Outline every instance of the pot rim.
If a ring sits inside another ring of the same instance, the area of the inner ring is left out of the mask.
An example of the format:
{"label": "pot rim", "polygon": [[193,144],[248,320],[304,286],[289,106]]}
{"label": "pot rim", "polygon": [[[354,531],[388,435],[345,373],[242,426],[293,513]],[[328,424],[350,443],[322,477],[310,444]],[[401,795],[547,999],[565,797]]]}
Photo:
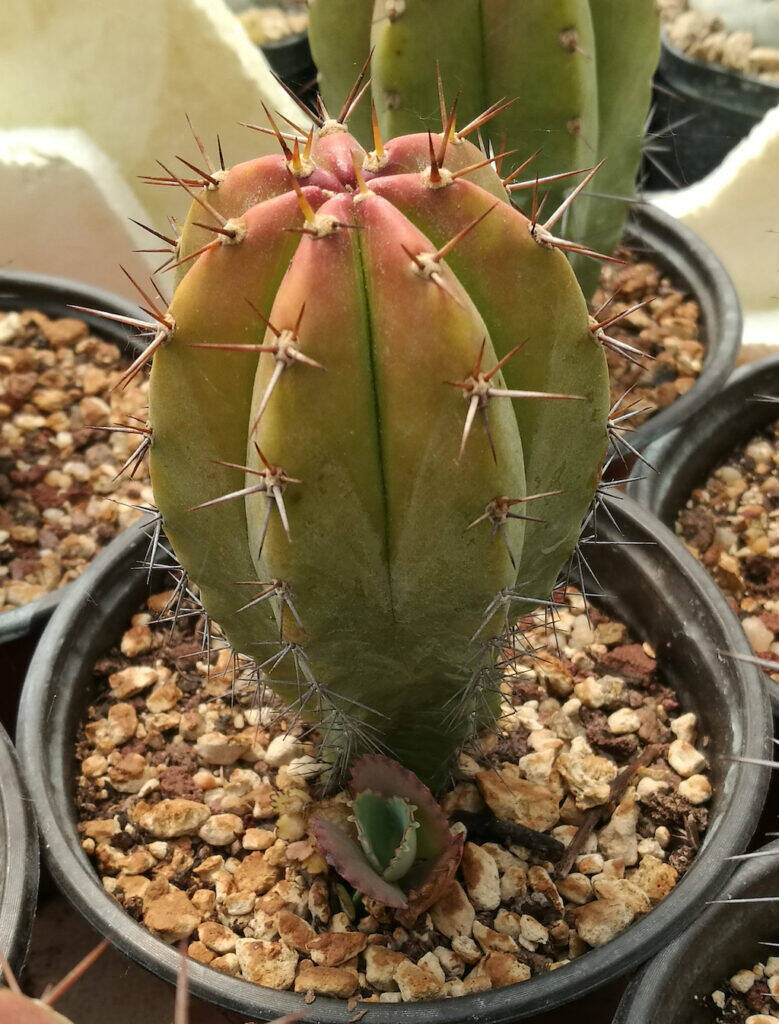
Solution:
{"label": "pot rim", "polygon": [[36,906],[39,880],[39,843],[32,802],[26,793],[17,757],[10,739],[4,728],[0,724],[0,832],[4,849],[0,855],[0,947],[17,976],[24,965],[29,946]]}
{"label": "pot rim", "polygon": [[[38,815],[49,868],[61,890],[81,914],[124,953],[170,983],[175,981],[179,960],[177,950],[151,935],[106,894],[79,843],[71,793],[64,779],[51,715],[66,716],[75,699],[61,689],[65,677],[57,663],[78,648],[82,621],[92,620],[101,585],[115,601],[120,590],[128,597],[121,571],[140,556],[146,524],[138,523],[116,538],[74,584],[50,621],[30,665],[19,711],[18,746]],[[682,929],[692,910],[726,882],[728,871],[721,868],[725,857],[743,850],[759,819],[771,771],[755,765],[727,761],[722,778],[724,807],[707,831],[703,848],[680,883],[658,907],[612,941],[558,970],[515,986],[460,998],[421,1003],[369,1005],[370,1024],[464,1024],[479,1018],[501,1024],[574,1000],[644,962]],[[664,558],[704,607],[709,629],[715,629],[736,652],[747,644],[725,601],[709,577],[666,528],[628,498],[609,503],[609,510],[625,531],[649,539],[662,550]],[[319,997],[309,1009],[297,994],[260,988],[244,980],[222,975],[193,961],[188,967],[192,995],[248,1016],[270,1017],[302,1010],[307,1020],[333,1024],[346,1024],[353,1014],[342,1001]],[[737,691],[733,754],[765,758],[770,748],[770,708],[754,666],[730,661],[724,671],[713,668],[714,651],[698,643],[694,650],[710,660],[704,674]],[[645,543],[618,549],[628,568],[642,565],[646,587],[650,582]],[[604,515],[603,536],[615,543],[618,535]],[[70,732],[61,745],[72,743]]]}
{"label": "pot rim", "polygon": [[[27,272],[0,271],[0,312],[4,313],[24,309],[32,309],[48,316],[66,316],[82,320],[89,326],[90,332],[119,345],[129,358],[135,358],[143,348],[125,325],[67,308],[70,304],[84,306],[134,318],[149,319],[142,309],[131,301],[101,288],[67,278]],[[66,585],[22,606],[0,613],[0,645],[24,637],[43,627],[72,584]]]}
{"label": "pot rim", "polygon": [[[677,937],[669,946],[650,961],[632,980],[621,1000],[612,1024],[659,1024],[654,1017],[650,1019],[646,1014],[648,1008],[657,1006],[657,990],[669,973],[675,974],[687,954],[694,950],[706,932],[716,925],[716,920],[721,912],[719,906],[711,906],[705,910],[689,929]],[[759,852],[771,852],[776,857],[758,857],[746,861],[738,867],[722,895],[728,898],[738,898],[772,872],[777,874],[777,862],[779,858],[779,839],[760,848]],[[723,938],[728,939],[727,934],[723,933]]]}
{"label": "pot rim", "polygon": [[695,415],[713,396],[719,393],[733,370],[741,344],[743,319],[738,295],[731,279],[721,262],[707,244],[694,232],[680,221],[646,202],[636,202],[632,208],[623,236],[629,245],[642,245],[648,248],[650,261],[659,263],[662,270],[685,287],[700,308],[705,354],[701,371],[691,388],[666,408],[657,412],[638,427],[631,436],[631,443],[639,452]]}
{"label": "pot rim", "polygon": [[[762,117],[754,106],[746,110],[735,101],[745,99],[745,91],[764,100],[766,104],[766,111],[777,102],[779,94],[779,85],[742,72],[689,55],[671,42],[666,27],[661,28],[661,50],[660,65],[663,73],[672,77],[677,85],[675,72],[681,67],[699,79],[709,75],[718,88],[712,95],[694,88],[690,90],[690,95],[709,104],[735,110],[750,117]],[[725,98],[731,100],[735,106],[730,103],[720,102]]]}
{"label": "pot rim", "polygon": [[[656,440],[643,453],[649,462],[656,467],[657,473],[635,471],[626,488],[628,494],[658,517],[669,529],[695,486],[706,478],[716,463],[766,425],[779,417],[779,404],[752,402],[751,415],[745,415],[744,406],[752,394],[773,388],[779,397],[779,353],[742,365],[733,373],[713,404],[707,408],[708,416],[699,416],[695,421]],[[766,680],[765,685],[773,706],[774,715],[779,717],[779,686]]]}

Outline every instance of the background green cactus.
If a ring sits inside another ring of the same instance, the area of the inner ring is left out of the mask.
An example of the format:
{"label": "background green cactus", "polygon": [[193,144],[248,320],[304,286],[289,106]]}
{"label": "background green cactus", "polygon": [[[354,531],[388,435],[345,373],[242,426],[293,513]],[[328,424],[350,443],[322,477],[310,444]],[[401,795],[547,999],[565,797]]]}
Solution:
{"label": "background green cactus", "polygon": [[[449,92],[462,88],[458,119],[465,124],[494,102],[519,99],[485,126],[485,137],[497,152],[505,135],[507,148],[517,150],[521,159],[542,146],[533,170],[542,177],[606,161],[597,183],[598,194],[632,198],[641,155],[641,143],[651,97],[651,83],[659,52],[659,21],[653,0],[400,0],[311,0],[309,35],[325,104],[338,103],[371,50],[372,89],[382,131],[390,137],[434,127],[439,115],[439,96],[430,67],[436,58]],[[579,202],[565,227],[564,236],[610,254],[621,239],[628,203],[591,196]],[[598,266],[574,254],[571,258],[586,296],[592,295],[598,280]],[[358,111],[350,127],[362,143],[370,139],[370,115],[367,108]],[[550,185],[549,209],[559,204],[568,181]]]}
{"label": "background green cactus", "polygon": [[153,307],[161,328],[152,343],[150,470],[167,537],[210,613],[238,650],[254,659],[293,712],[322,722],[325,749],[344,766],[359,749],[385,749],[435,788],[445,781],[453,752],[489,714],[497,695],[491,675],[496,643],[508,623],[545,597],[574,546],[605,455],[609,386],[602,344],[591,330],[583,295],[554,235],[510,206],[497,176],[476,146],[452,133],[397,138],[366,152],[347,132],[341,121],[327,120],[285,152],[205,177],[176,250],[180,281],[168,311]]}

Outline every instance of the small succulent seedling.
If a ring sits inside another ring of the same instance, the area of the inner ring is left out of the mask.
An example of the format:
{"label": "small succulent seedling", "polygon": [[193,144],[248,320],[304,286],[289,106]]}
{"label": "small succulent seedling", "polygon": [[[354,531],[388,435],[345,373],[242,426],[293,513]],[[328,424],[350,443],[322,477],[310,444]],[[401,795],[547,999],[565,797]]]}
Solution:
{"label": "small succulent seedling", "polygon": [[[356,756],[369,751],[391,755],[436,789],[447,781],[456,749],[494,719],[500,703],[497,667],[507,627],[548,597],[560,570],[575,549],[607,447],[609,392],[604,330],[593,324],[565,254],[600,258],[597,252],[559,237],[557,227],[598,168],[594,167],[554,209],[534,186],[529,217],[514,207],[496,168],[511,155],[486,156],[456,124],[456,105],[446,112],[440,131],[384,140],[375,117],[367,152],[346,127],[364,91],[364,70],[336,117],[322,107],[308,133],[274,127],[282,153],[226,169],[200,171],[200,189],[164,165],[165,178],[193,195],[192,207],[167,263],[178,283],[170,305],[150,288],[139,289],[153,324],[147,349],[125,373],[127,381],[152,358],[149,429],[141,435],[163,528],[183,569],[171,602],[173,614],[194,591],[237,651],[255,662],[260,682],[284,701],[287,728],[303,720],[320,728],[322,758],[344,773]],[[490,124],[491,108],[477,123]]]}
{"label": "small succulent seedling", "polygon": [[312,819],[312,829],[327,862],[363,896],[402,911],[414,919],[432,905],[454,877],[462,854],[463,834],[452,835],[446,817],[430,791],[414,774],[395,761],[379,755],[368,755],[359,759],[352,767],[350,788],[352,796],[351,813],[347,818],[331,819],[320,814]]}
{"label": "small succulent seedling", "polygon": [[[432,56],[438,60],[443,78],[451,89],[460,88],[459,117],[465,128],[481,129],[496,154],[505,149],[528,153],[541,148],[532,173],[525,181],[503,175],[515,199],[529,208],[535,173],[550,192],[549,209],[559,205],[570,182],[565,174],[607,160],[592,193],[571,211],[565,237],[609,253],[620,240],[641,157],[643,135],[651,99],[652,78],[659,54],[659,21],[654,0],[386,0],[310,0],[309,35],[325,103],[343,95],[355,71],[370,53],[371,89],[382,131],[390,137],[430,129],[439,111],[440,93],[429,71]],[[586,295],[592,294],[598,281],[598,268],[578,255],[571,256]],[[367,107],[355,113],[353,131],[362,143],[370,139],[371,127]],[[488,104],[495,116],[488,122],[480,109]]]}

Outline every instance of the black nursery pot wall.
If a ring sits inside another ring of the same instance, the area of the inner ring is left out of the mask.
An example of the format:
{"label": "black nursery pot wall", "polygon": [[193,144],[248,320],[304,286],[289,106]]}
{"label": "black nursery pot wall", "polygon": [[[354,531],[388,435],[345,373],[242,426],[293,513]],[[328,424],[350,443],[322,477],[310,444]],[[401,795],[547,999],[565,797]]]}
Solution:
{"label": "black nursery pot wall", "polygon": [[[712,470],[733,451],[779,417],[779,354],[746,365],[738,369],[714,401],[710,402],[685,426],[661,438],[644,451],[646,459],[656,468],[657,473],[640,468],[627,488],[629,494],[672,529],[678,513],[685,505],[692,491],[706,480]],[[779,686],[767,681],[775,715],[779,714]],[[774,402],[758,399],[762,395],[777,398]]]}
{"label": "black nursery pot wall", "polygon": [[[82,319],[93,334],[117,345],[128,359],[134,359],[142,349],[124,325],[70,309],[69,305],[77,305],[143,320],[149,319],[135,304],[109,292],[74,281],[37,274],[0,272],[0,313],[30,309],[38,311],[52,318],[65,317]],[[0,613],[0,645],[3,649],[4,683],[0,697],[0,718],[9,723],[8,713],[23,678],[36,640],[41,630],[68,588],[63,587],[23,606]]]}
{"label": "black nursery pot wall", "polygon": [[[622,1000],[613,1024],[710,1024],[714,1019],[714,1009],[708,997],[740,969],[750,968],[776,952],[764,944],[779,942],[779,916],[773,908],[776,903],[713,904],[678,938],[651,962],[629,987]],[[733,876],[722,895],[722,899],[776,899],[779,895],[779,842],[775,842],[744,863]]]}
{"label": "black nursery pot wall", "polygon": [[[312,57],[307,32],[303,31],[291,34],[284,38],[263,43],[260,47],[274,74],[297,96],[315,110],[314,104],[317,86],[317,70]],[[270,6],[266,0],[227,0],[228,7],[237,15],[250,8]]]}
{"label": "black nursery pot wall", "polygon": [[637,203],[632,209],[623,237],[624,243],[640,258],[647,257],[670,277],[676,286],[694,298],[700,309],[701,339],[706,351],[701,372],[691,389],[665,409],[660,410],[639,426],[630,436],[630,444],[640,452],[649,444],[691,418],[720,391],[734,367],[741,343],[742,317],[738,296],[729,275],[709,247],[693,232],[679,221],[647,203]]}
{"label": "black nursery pot wall", "polygon": [[24,787],[15,751],[5,730],[0,725],[0,948],[17,976],[23,967],[29,944],[37,897],[39,878],[39,845],[32,805]]}
{"label": "black nursery pot wall", "polygon": [[[613,503],[599,522],[601,544],[587,546],[587,557],[606,596],[601,603],[655,648],[669,684],[677,690],[685,706],[696,712],[710,740],[714,794],[702,849],[684,878],[660,906],[613,941],[558,970],[516,986],[456,999],[421,1003],[366,1005],[365,1024],[471,1024],[476,1020],[498,1024],[515,1021],[574,1000],[628,972],[666,946],[719,891],[729,875],[727,857],[743,851],[758,822],[768,783],[769,769],[732,758],[765,758],[770,748],[771,711],[757,670],[749,664],[717,658],[717,647],[747,652],[747,642],[712,580],[662,525],[628,498]],[[169,981],[175,980],[179,953],[151,935],[121,909],[104,890],[79,842],[74,807],[74,740],[81,715],[91,696],[89,688],[94,662],[119,637],[146,593],[146,574],[130,571],[143,557],[148,541],[141,523],[117,538],[75,583],[49,623],[29,670],[19,715],[18,746],[40,822],[49,868],[60,888],[87,920],[128,956]],[[319,997],[309,1008],[298,994],[263,989],[191,961],[188,969],[193,995],[255,1020],[300,1011],[308,1021],[343,1024],[354,1018],[344,1002]],[[621,540],[639,543],[615,546]]]}
{"label": "black nursery pot wall", "polygon": [[[650,133],[662,133],[663,152],[657,157],[669,175],[647,160],[644,169],[647,189],[660,189],[687,185],[699,180],[719,165],[727,154],[779,100],[779,86],[689,56],[671,44],[663,31],[660,58],[656,73]],[[676,125],[669,133],[665,130]]]}

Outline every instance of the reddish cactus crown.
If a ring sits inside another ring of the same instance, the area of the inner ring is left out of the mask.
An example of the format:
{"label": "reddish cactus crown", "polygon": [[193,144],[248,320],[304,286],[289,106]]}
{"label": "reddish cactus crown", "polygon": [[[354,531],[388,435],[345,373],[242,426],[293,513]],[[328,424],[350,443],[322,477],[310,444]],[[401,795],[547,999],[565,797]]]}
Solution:
{"label": "reddish cactus crown", "polygon": [[200,192],[171,173],[195,198],[173,261],[181,278],[169,310],[151,306],[158,321],[150,398],[152,482],[168,537],[209,611],[239,651],[257,660],[270,685],[300,714],[323,722],[326,749],[338,750],[346,763],[358,748],[379,744],[434,785],[443,781],[452,753],[494,707],[491,676],[496,640],[508,621],[546,595],[578,538],[580,523],[593,494],[605,449],[608,390],[603,347],[591,331],[584,300],[552,229],[562,211],[535,209],[530,220],[512,206],[495,167],[505,158],[488,158],[455,128],[453,110],[441,134],[401,137],[365,151],[343,127],[357,89],[337,121],[324,115],[308,135],[278,136],[283,153],[202,175]]}

